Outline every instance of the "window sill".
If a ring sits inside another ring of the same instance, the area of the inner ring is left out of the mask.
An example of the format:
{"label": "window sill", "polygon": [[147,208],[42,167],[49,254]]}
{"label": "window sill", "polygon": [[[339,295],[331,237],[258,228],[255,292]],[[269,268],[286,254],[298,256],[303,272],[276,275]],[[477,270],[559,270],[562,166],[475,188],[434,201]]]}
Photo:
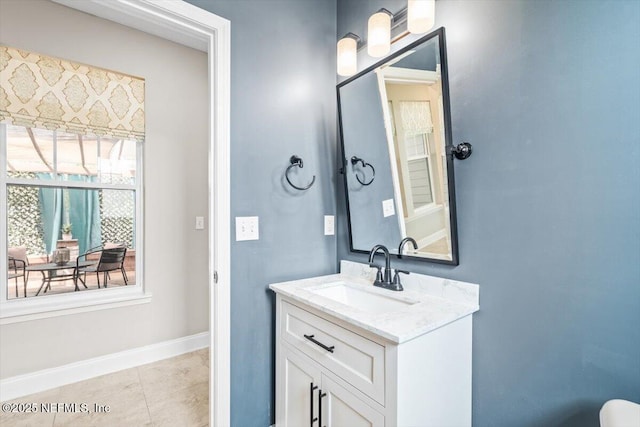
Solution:
{"label": "window sill", "polygon": [[107,289],[96,292],[82,292],[74,294],[64,294],[48,296],[36,301],[32,298],[14,299],[0,302],[0,325],[10,324],[47,318],[122,307],[148,303],[151,301],[152,294],[143,290],[141,286],[133,286],[127,289]]}

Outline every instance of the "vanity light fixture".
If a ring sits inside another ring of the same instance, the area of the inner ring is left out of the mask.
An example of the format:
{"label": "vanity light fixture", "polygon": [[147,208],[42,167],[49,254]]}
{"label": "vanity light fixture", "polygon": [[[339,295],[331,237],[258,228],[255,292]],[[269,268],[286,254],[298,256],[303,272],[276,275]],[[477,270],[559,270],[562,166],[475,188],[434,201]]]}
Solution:
{"label": "vanity light fixture", "polygon": [[357,71],[357,46],[360,39],[358,36],[351,32],[346,34],[343,38],[338,41],[337,46],[337,74],[341,76],[349,76],[354,75]]}
{"label": "vanity light fixture", "polygon": [[[350,32],[337,42],[337,74],[345,77],[357,74],[357,54],[358,48],[367,45],[367,51],[370,56],[375,58],[387,56],[391,49],[391,33],[400,33],[394,37],[393,43],[410,33],[417,34],[425,33],[432,29],[435,23],[435,0],[408,0],[407,7],[402,9],[395,14],[384,8],[380,9],[368,19],[367,40],[363,42],[358,36]],[[406,30],[400,34],[401,27],[406,23]]]}
{"label": "vanity light fixture", "polygon": [[382,57],[388,54],[390,50],[391,38],[391,22],[393,15],[386,9],[382,8],[370,17],[368,21],[367,48],[368,54],[373,57]]}
{"label": "vanity light fixture", "polygon": [[435,22],[435,0],[408,0],[407,13],[407,29],[410,33],[417,34],[425,33],[433,27]]}

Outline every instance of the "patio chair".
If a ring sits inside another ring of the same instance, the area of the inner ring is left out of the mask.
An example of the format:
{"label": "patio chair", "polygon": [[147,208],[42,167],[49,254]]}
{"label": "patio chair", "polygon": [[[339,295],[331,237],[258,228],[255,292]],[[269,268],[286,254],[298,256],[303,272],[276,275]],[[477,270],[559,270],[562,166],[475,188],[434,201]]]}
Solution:
{"label": "patio chair", "polygon": [[15,293],[17,298],[19,295],[18,286],[19,288],[18,280],[19,276],[23,278],[24,286],[24,295],[26,298],[26,265],[24,261],[8,256],[8,280],[15,279]]}
{"label": "patio chair", "polygon": [[[104,246],[93,248],[79,256],[76,261],[76,279],[80,281],[86,289],[86,273],[96,273],[98,288],[101,288],[100,277],[100,273],[103,273],[103,282],[105,289],[108,285],[108,280],[110,279],[109,272],[119,270],[122,274],[125,284],[128,285],[128,278],[124,266],[124,262],[127,248],[123,246],[108,247]],[[89,266],[81,267],[80,264],[82,257],[86,260],[86,256],[93,253],[100,253],[100,257],[97,263]],[[83,278],[79,277],[83,274]]]}
{"label": "patio chair", "polygon": [[23,277],[24,297],[27,297],[27,291],[28,271],[25,270],[28,265],[28,259],[25,246],[21,246],[19,247],[12,247],[8,249],[8,280],[15,279],[15,287],[16,299],[19,295],[18,286],[18,278]]}

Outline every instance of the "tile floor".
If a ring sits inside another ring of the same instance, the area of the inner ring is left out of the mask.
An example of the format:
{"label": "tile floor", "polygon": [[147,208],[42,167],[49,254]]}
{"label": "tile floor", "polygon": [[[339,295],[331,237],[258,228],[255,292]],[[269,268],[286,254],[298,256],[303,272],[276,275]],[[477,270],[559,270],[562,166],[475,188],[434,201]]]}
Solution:
{"label": "tile floor", "polygon": [[419,249],[420,252],[426,252],[439,255],[446,255],[450,253],[448,241],[446,237],[444,237],[430,244]]}
{"label": "tile floor", "polygon": [[[209,349],[203,349],[176,357],[106,375],[17,399],[8,403],[34,403],[38,409],[38,413],[0,413],[0,425],[9,427],[34,426],[74,426],[88,427],[92,426],[127,427],[155,426],[192,427],[208,426],[209,366]],[[58,411],[42,412],[41,404],[58,404]],[[77,412],[65,411],[62,404],[77,404]],[[109,412],[95,412],[95,405],[109,405]],[[81,404],[86,404],[89,412],[81,412]]]}

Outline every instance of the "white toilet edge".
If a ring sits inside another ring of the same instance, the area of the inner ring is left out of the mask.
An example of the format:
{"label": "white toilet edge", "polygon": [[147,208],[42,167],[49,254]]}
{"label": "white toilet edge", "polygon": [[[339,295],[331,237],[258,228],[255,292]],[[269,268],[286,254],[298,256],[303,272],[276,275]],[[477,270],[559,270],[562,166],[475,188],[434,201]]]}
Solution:
{"label": "white toilet edge", "polygon": [[606,402],[602,407],[599,414],[600,422],[601,427],[632,427],[640,426],[640,404],[621,399],[613,399]]}

